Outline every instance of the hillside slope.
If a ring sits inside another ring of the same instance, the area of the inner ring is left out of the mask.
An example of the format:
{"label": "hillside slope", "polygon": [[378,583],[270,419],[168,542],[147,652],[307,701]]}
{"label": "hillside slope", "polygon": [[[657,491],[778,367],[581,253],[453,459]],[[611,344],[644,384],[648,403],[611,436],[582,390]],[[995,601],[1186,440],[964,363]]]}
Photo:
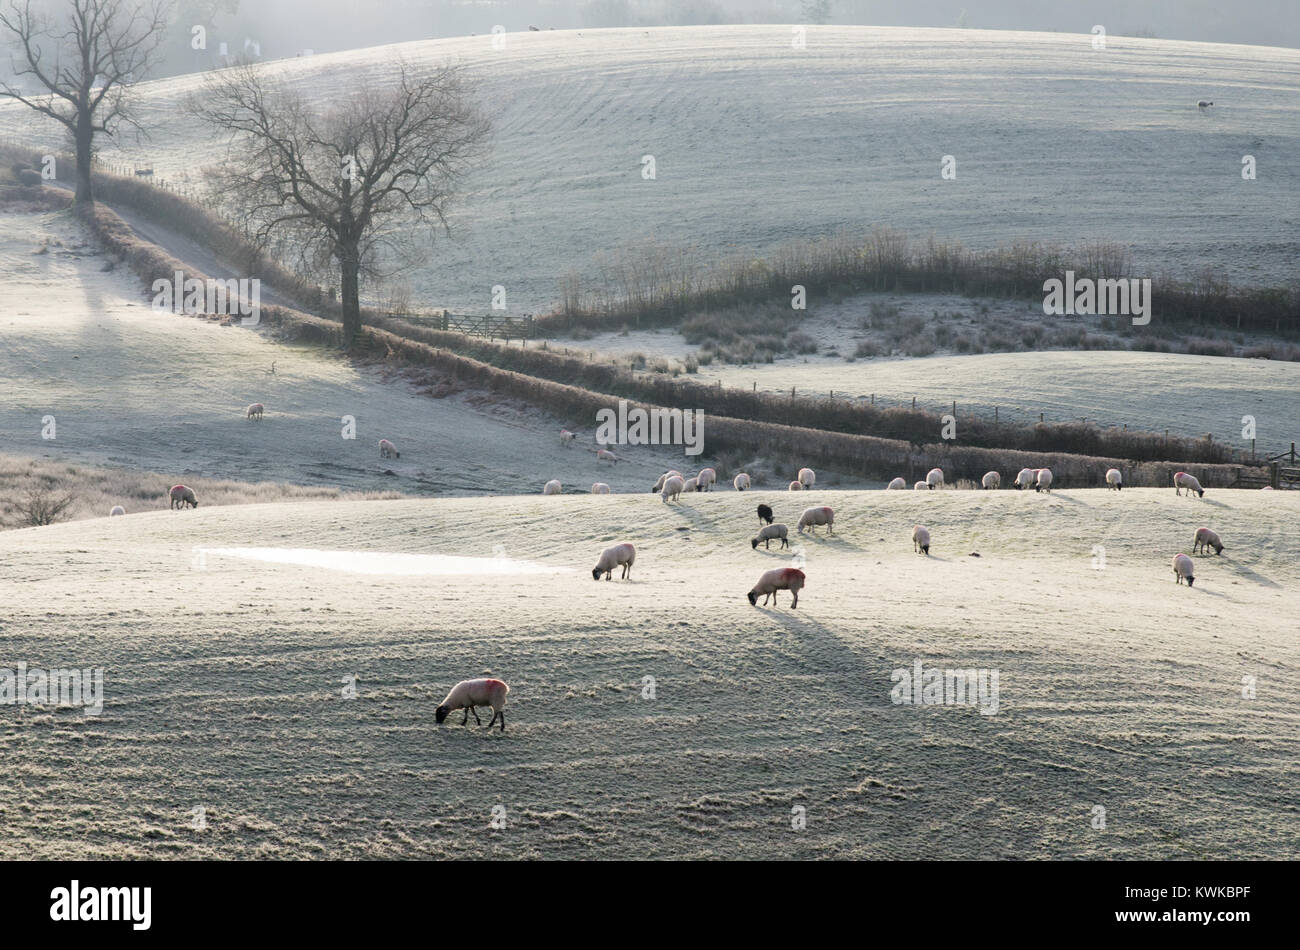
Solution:
{"label": "hillside slope", "polygon": [[[460,499],[246,506],[145,514],[0,534],[0,626],[10,663],[104,668],[107,700],[99,718],[70,709],[0,706],[0,750],[12,779],[0,788],[6,830],[0,857],[484,857],[1285,858],[1300,848],[1298,801],[1300,651],[1289,621],[1300,607],[1296,495],[1212,491],[1201,502],[1158,489],[1037,494],[1003,492],[714,494],[669,507],[648,496]],[[999,671],[999,711],[891,703],[891,671],[923,665]],[[433,722],[433,710],[456,679],[491,673],[511,683],[505,734]],[[833,504],[838,514],[834,537],[795,538],[796,552],[750,550],[754,503],[763,498],[790,524],[804,504]],[[743,597],[762,569],[787,563],[801,552],[809,581],[797,608],[755,609]],[[293,549],[423,555],[387,561],[388,575],[253,560],[230,549],[275,548],[278,559],[311,560]],[[1168,562],[1202,522],[1216,526],[1228,545],[1222,557],[1198,558],[1196,587],[1175,585]],[[592,583],[590,569],[602,547],[630,539],[640,550],[630,582]],[[932,558],[912,554],[910,529],[921,520],[934,532]],[[791,831],[793,806],[807,808],[807,830]],[[505,806],[505,830],[489,830],[494,806]],[[1257,698],[1242,699],[1242,676],[1256,677]],[[1093,570],[1094,545],[1104,545],[1105,569]],[[194,808],[203,807],[207,829],[191,828]],[[1105,830],[1092,827],[1095,806],[1106,809]]]}
{"label": "hillside slope", "polygon": [[[1300,52],[1286,49],[1109,37],[1105,51],[1091,49],[1092,35],[832,26],[808,28],[806,49],[794,50],[788,25],[539,32],[509,35],[499,51],[488,36],[416,42],[270,63],[265,68],[313,101],[332,101],[366,80],[390,82],[399,57],[417,67],[459,61],[480,77],[480,100],[497,127],[493,156],[469,182],[454,219],[460,238],[437,243],[431,264],[409,278],[418,300],[485,311],[493,285],[504,285],[513,312],[535,312],[557,301],[558,281],[569,270],[592,273],[594,254],[653,242],[696,245],[703,260],[851,228],[890,225],[922,238],[931,232],[979,246],[1025,239],[1069,243],[1096,237],[1133,244],[1139,268],[1192,276],[1208,265],[1242,283],[1278,283],[1294,276],[1300,171],[1288,157],[1300,151]],[[139,114],[152,139],[103,156],[109,160],[151,162],[159,177],[198,183],[198,168],[212,158],[213,133],[184,116],[183,99],[201,80],[185,77],[142,85]],[[11,103],[0,109],[0,133],[54,148],[60,132]],[[1241,158],[1250,153],[1258,160],[1258,180],[1242,181]],[[957,159],[957,180],[940,180],[943,155]],[[655,157],[656,179],[642,178],[644,155]],[[1197,111],[1201,97],[1215,101],[1213,110]]]}

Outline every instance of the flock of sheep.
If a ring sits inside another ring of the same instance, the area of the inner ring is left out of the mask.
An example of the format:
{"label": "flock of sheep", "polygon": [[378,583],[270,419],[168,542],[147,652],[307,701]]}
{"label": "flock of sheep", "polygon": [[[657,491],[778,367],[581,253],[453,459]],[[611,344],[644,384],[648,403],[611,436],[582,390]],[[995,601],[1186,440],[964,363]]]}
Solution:
{"label": "flock of sheep", "polygon": [[[455,685],[434,714],[440,725],[451,711],[464,710],[463,726],[472,712],[478,724],[482,724],[475,707],[490,706],[494,713],[489,729],[499,720],[502,733],[505,729],[504,703],[510,686],[498,679],[482,678],[462,681]],[[761,595],[764,606],[777,604],[776,592],[787,589],[792,595],[791,608],[797,608],[799,592],[806,584],[806,574],[795,567],[767,569],[746,596],[753,607]],[[711,492],[718,479],[716,470],[707,466],[688,479],[678,470],[669,470],[659,477],[652,489],[664,503],[679,502],[681,494],[689,492]],[[592,571],[593,579],[612,580],[613,570],[620,570],[620,579],[628,579],[636,557],[635,545],[625,542],[605,549]],[[775,523],[772,509],[767,504],[758,504],[759,531],[750,541],[753,550],[762,542],[767,550],[775,539],[783,549],[789,546],[787,524]],[[829,534],[834,534],[834,510],[829,506],[815,506],[804,509],[796,526],[799,534],[824,526]],[[1036,492],[1050,492],[1053,478],[1051,469],[1021,469],[1012,485],[1018,490],[1033,487]],[[1225,549],[1217,532],[1202,527],[1195,532],[1193,552],[1207,553],[1212,546],[1218,556]],[[169,490],[171,509],[198,508],[197,496],[191,488],[178,484]],[[1179,471],[1172,478],[1177,495],[1204,497],[1204,490],[1195,477]],[[1176,583],[1194,585],[1193,559],[1181,552],[1172,559]],[[944,472],[936,466],[912,486],[914,490],[932,490],[944,488]],[[931,543],[930,530],[924,525],[914,525],[912,535],[914,552],[929,555]],[[811,468],[803,467],[788,485],[787,491],[801,491],[813,488],[817,477]],[[400,458],[400,453],[390,440],[378,440],[380,458]],[[1120,470],[1109,469],[1104,477],[1109,489],[1122,490],[1123,480]],[[1001,475],[991,470],[980,480],[983,490],[1000,489]],[[751,477],[742,471],[733,478],[733,488],[738,492],[751,489]],[[254,403],[246,409],[246,419],[262,420],[265,410],[264,404]],[[558,495],[563,491],[560,481],[552,478],[543,486],[543,495]],[[900,476],[889,481],[887,490],[906,490],[906,481]],[[594,494],[611,494],[610,485],[596,481],[590,490]],[[597,451],[597,460],[619,461],[613,452],[603,448]],[[567,444],[573,442],[576,434],[562,429],[561,440]],[[119,504],[110,510],[110,516],[126,515],[125,509]]]}

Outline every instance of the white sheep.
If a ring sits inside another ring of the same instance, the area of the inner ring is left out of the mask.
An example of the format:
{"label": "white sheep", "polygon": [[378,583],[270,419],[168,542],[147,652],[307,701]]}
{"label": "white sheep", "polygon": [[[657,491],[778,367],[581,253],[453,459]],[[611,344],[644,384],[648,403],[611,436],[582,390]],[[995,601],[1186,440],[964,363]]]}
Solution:
{"label": "white sheep", "polygon": [[1014,483],[1014,487],[1018,490],[1029,488],[1034,485],[1036,474],[1036,470],[1028,468],[1022,468],[1018,474]]}
{"label": "white sheep", "polygon": [[800,491],[804,489],[802,483],[796,480],[797,481],[791,481],[788,486],[788,491]]}
{"label": "white sheep", "polygon": [[667,478],[663,485],[661,499],[665,504],[670,498],[675,501],[680,501],[680,495],[685,489],[685,480],[679,475],[675,475]]}
{"label": "white sheep", "polygon": [[198,504],[196,496],[193,490],[183,485],[176,485],[171,488],[169,493],[171,502],[170,507],[174,509],[179,508],[183,509],[187,506],[197,508]]}
{"label": "white sheep", "polygon": [[1176,488],[1176,495],[1181,495],[1184,488],[1188,491],[1187,497],[1191,497],[1191,492],[1196,492],[1199,497],[1203,497],[1204,491],[1199,482],[1195,477],[1185,472],[1176,472],[1173,477],[1173,482]]}
{"label": "white sheep", "polygon": [[557,495],[562,493],[562,486],[560,481],[556,479],[552,479],[545,484],[542,491],[543,495]]}
{"label": "white sheep", "polygon": [[611,493],[610,486],[606,483],[598,482],[592,484],[591,491],[592,494],[603,494],[607,495]]}
{"label": "white sheep", "polygon": [[630,577],[630,571],[636,556],[635,547],[630,543],[621,543],[603,550],[597,565],[592,570],[593,579],[598,581],[603,572],[607,581],[612,580],[612,569],[622,566],[621,578],[626,579]]}
{"label": "white sheep", "polygon": [[1264,486],[1260,489],[1263,490],[1274,490],[1272,486]]}
{"label": "white sheep", "polygon": [[1000,488],[1000,474],[996,471],[989,471],[983,476],[981,485],[983,489],[995,490]]}
{"label": "white sheep", "polygon": [[126,513],[124,507],[120,505],[116,505],[111,508],[109,515],[110,517],[115,516],[124,516]]}
{"label": "white sheep", "polygon": [[1200,109],[1204,109],[1213,105],[1213,101],[1209,100],[1202,99],[1197,101],[1197,107]]}
{"label": "white sheep", "polygon": [[782,549],[788,547],[788,530],[785,524],[778,523],[763,526],[755,537],[751,539],[752,548],[756,549],[759,542],[763,542],[766,549],[770,549],[770,540],[780,540]]}
{"label": "white sheep", "polygon": [[751,485],[751,479],[748,474],[743,472],[736,475],[733,481],[733,486],[736,491],[742,491],[750,489]]}
{"label": "white sheep", "polygon": [[928,557],[930,544],[930,533],[926,527],[919,525],[915,525],[912,536],[914,544],[914,552],[924,553]]}
{"label": "white sheep", "polygon": [[565,429],[561,429],[560,433],[561,443],[566,446],[570,445],[576,440],[576,435],[572,431]]}
{"label": "white sheep", "polygon": [[816,478],[815,473],[812,469],[804,467],[800,469],[797,476],[797,480],[806,488],[811,489],[815,484]]}
{"label": "white sheep", "polygon": [[682,491],[687,492],[695,492],[699,491],[698,484],[698,476],[685,479]]}
{"label": "white sheep", "polygon": [[887,490],[905,490],[907,486],[905,480],[901,477],[896,477],[887,485]]}
{"label": "white sheep", "polygon": [[1050,493],[1053,475],[1049,468],[1038,469],[1036,474],[1035,489],[1036,492],[1043,491]]}
{"label": "white sheep", "polygon": [[478,724],[483,725],[476,711],[475,706],[491,706],[494,711],[493,719],[488,724],[489,730],[499,717],[502,733],[505,728],[504,707],[510,687],[501,680],[490,678],[479,678],[459,682],[453,687],[444,700],[435,710],[435,717],[438,724],[442,724],[450,712],[459,709],[466,710],[461,724],[465,725],[472,711]]}
{"label": "white sheep", "polygon": [[381,439],[378,443],[381,458],[388,458],[393,457],[400,458],[400,453],[392,442],[386,439]]}
{"label": "white sheep", "polygon": [[1224,548],[1219,535],[1211,529],[1202,527],[1195,532],[1193,553],[1197,553],[1198,546],[1203,554],[1208,552],[1209,547],[1214,547],[1217,555],[1221,555]]}
{"label": "white sheep", "polygon": [[707,467],[700,470],[696,477],[697,481],[698,491],[711,491],[713,485],[717,480],[717,475],[715,469]]}
{"label": "white sheep", "polygon": [[1105,476],[1105,480],[1109,489],[1118,490],[1122,490],[1122,474],[1118,469],[1112,468],[1107,470]]}
{"label": "white sheep", "polygon": [[929,484],[925,481],[918,481],[914,483],[913,488],[915,490],[925,490],[929,489]]}
{"label": "white sheep", "polygon": [[941,469],[936,467],[929,471],[926,477],[926,481],[930,489],[940,488],[941,490],[944,486],[944,475]]}
{"label": "white sheep", "polygon": [[676,470],[671,470],[661,475],[656,482],[651,493],[657,493],[661,491],[667,479],[674,476],[683,477],[682,473]]}
{"label": "white sheep", "polygon": [[265,406],[261,403],[255,403],[247,407],[246,414],[246,419],[252,419],[261,420],[263,417]]}
{"label": "white sheep", "polygon": [[774,568],[763,573],[757,583],[747,596],[752,606],[757,606],[757,595],[764,595],[764,606],[766,606],[769,596],[776,606],[776,592],[786,588],[793,593],[792,608],[797,608],[798,592],[804,586],[806,578],[802,571],[794,568]]}
{"label": "white sheep", "polygon": [[824,525],[828,527],[828,533],[833,534],[834,511],[830,506],[815,506],[804,510],[798,523],[798,532],[803,533],[807,527],[815,536],[815,526]]}
{"label": "white sheep", "polygon": [[596,457],[598,461],[608,461],[615,463],[620,460],[612,451],[602,448],[596,452]]}
{"label": "white sheep", "polygon": [[1185,579],[1188,586],[1191,587],[1194,581],[1193,570],[1193,563],[1191,558],[1185,554],[1180,553],[1174,556],[1173,561],[1173,571],[1176,576],[1176,583],[1181,584]]}

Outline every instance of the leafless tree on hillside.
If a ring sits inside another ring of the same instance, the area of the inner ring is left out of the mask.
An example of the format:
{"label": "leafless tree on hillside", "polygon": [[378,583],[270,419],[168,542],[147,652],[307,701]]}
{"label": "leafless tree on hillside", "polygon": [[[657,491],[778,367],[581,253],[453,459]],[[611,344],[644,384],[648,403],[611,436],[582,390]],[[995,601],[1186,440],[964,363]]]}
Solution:
{"label": "leafless tree on hillside", "polygon": [[91,161],[95,134],[113,135],[121,122],[134,123],[130,115],[128,91],[149,71],[165,35],[170,3],[166,0],[65,0],[63,19],[32,10],[31,0],[13,0],[0,13],[0,26],[16,50],[11,67],[16,79],[30,76],[40,91],[26,92],[7,81],[0,81],[0,97],[14,99],[64,125],[74,142],[77,165],[76,203],[82,207],[92,204]]}
{"label": "leafless tree on hillside", "polygon": [[485,153],[490,124],[472,103],[467,81],[459,66],[445,66],[419,76],[403,63],[396,83],[388,89],[365,85],[320,110],[291,90],[269,87],[262,67],[243,66],[217,72],[189,102],[189,110],[229,136],[226,160],[209,170],[213,190],[248,236],[261,247],[290,246],[305,270],[339,279],[345,340],[352,341],[361,328],[359,293],[362,279],[379,276],[381,261],[391,262],[411,249],[411,226],[423,224],[448,230],[447,213],[464,173]]}

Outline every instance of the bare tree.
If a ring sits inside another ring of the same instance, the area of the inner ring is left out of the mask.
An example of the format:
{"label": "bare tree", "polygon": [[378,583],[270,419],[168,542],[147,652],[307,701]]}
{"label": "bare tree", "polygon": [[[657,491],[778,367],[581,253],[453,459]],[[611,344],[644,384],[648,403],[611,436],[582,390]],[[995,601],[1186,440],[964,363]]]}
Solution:
{"label": "bare tree", "polygon": [[77,166],[76,204],[85,206],[94,203],[90,167],[95,134],[113,135],[121,120],[134,124],[129,111],[128,88],[146,74],[165,35],[169,0],[66,0],[66,19],[57,25],[54,17],[33,11],[31,0],[13,0],[0,15],[0,24],[17,50],[11,68],[16,78],[31,77],[42,91],[28,94],[7,82],[0,82],[0,97],[12,98],[65,125],[74,143]]}
{"label": "bare tree", "polygon": [[299,262],[312,272],[338,276],[345,340],[351,342],[361,328],[359,293],[362,278],[380,276],[384,265],[400,270],[400,259],[412,246],[411,228],[422,224],[449,230],[446,215],[461,177],[485,150],[491,127],[472,103],[462,69],[447,65],[417,78],[405,63],[395,84],[386,90],[362,86],[328,109],[316,110],[294,92],[266,88],[260,68],[245,65],[215,73],[188,105],[192,112],[230,135],[227,159],[210,171],[214,193],[259,247],[293,247]]}

